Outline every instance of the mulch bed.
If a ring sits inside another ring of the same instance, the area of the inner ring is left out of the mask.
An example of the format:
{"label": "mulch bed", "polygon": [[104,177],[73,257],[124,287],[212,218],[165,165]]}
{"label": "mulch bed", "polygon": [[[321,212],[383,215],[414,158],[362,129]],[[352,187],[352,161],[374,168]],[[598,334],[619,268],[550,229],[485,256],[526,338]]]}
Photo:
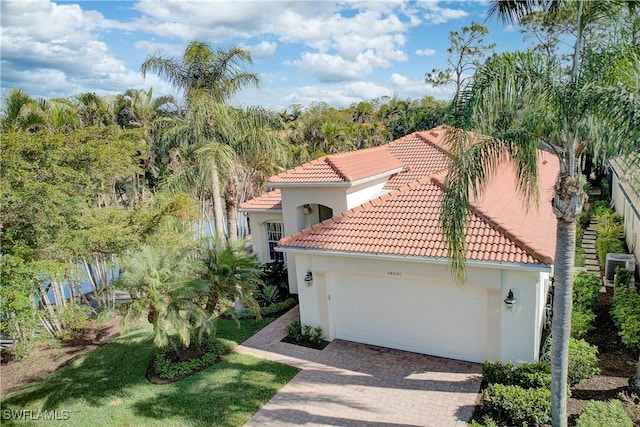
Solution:
{"label": "mulch bed", "polygon": [[322,350],[330,343],[327,341],[313,342],[304,340],[298,341],[286,337],[281,340],[281,342],[287,343],[301,346],[318,350]]}
{"label": "mulch bed", "polygon": [[[590,400],[601,400],[620,399],[626,407],[636,407],[631,411],[640,412],[640,400],[631,394],[628,381],[635,373],[638,357],[621,342],[618,332],[610,316],[609,312],[613,296],[613,288],[607,287],[607,292],[599,295],[598,305],[595,311],[596,317],[594,330],[588,333],[585,338],[589,343],[597,346],[599,363],[601,374],[582,381],[572,388],[572,395],[567,404],[570,425],[574,424],[583,406]],[[640,425],[640,419],[636,419],[636,425]]]}

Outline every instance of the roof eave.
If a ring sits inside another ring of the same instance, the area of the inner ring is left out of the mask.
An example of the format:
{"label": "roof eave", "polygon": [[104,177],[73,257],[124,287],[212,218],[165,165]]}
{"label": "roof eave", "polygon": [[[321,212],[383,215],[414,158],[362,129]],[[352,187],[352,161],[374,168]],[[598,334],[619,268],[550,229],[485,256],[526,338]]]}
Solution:
{"label": "roof eave", "polygon": [[[275,250],[280,252],[314,254],[320,255],[341,256],[357,258],[381,259],[411,262],[426,262],[434,264],[450,264],[450,258],[436,257],[413,256],[390,254],[378,254],[363,252],[327,250],[306,248],[294,247],[276,246]],[[500,269],[507,268],[521,270],[551,272],[554,264],[532,263],[514,263],[499,261],[466,260],[467,266]]]}

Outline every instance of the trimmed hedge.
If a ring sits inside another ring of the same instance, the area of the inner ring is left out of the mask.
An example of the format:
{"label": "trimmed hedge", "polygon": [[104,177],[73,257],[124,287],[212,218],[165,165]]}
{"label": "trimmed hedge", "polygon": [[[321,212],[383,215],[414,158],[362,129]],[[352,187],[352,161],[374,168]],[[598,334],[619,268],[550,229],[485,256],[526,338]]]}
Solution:
{"label": "trimmed hedge", "polygon": [[487,384],[498,384],[519,386],[523,388],[537,388],[541,387],[550,388],[551,378],[551,372],[550,365],[545,362],[539,362],[525,363],[516,368],[511,362],[505,363],[498,361],[486,362],[483,366],[482,376]]}
{"label": "trimmed hedge", "polygon": [[296,300],[293,298],[288,298],[287,300],[269,305],[270,306],[260,308],[260,313],[262,317],[266,317],[266,316],[284,311],[289,309],[293,307],[297,304]]}
{"label": "trimmed hedge", "polygon": [[571,318],[571,337],[573,338],[580,339],[594,328],[593,323],[596,316],[594,312],[579,306],[575,306],[572,311]]}
{"label": "trimmed hedge", "polygon": [[590,273],[582,271],[575,274],[573,288],[573,308],[579,307],[593,311],[597,306],[598,299],[600,288],[603,286],[600,278]]}
{"label": "trimmed hedge", "polygon": [[600,427],[604,426],[611,427],[633,427],[633,422],[622,406],[621,400],[612,400],[607,402],[590,400],[584,407],[579,417],[576,421],[576,427]]}
{"label": "trimmed hedge", "polygon": [[610,313],[614,323],[619,330],[619,334],[623,343],[630,349],[635,352],[640,352],[640,294],[632,287],[623,285],[615,287],[612,307]]}
{"label": "trimmed hedge", "polygon": [[534,388],[526,389],[519,386],[499,384],[492,384],[483,390],[481,401],[481,406],[483,413],[487,415],[497,422],[512,426],[521,425],[532,425],[536,426],[549,422],[551,417],[551,393],[549,389],[543,388]]}
{"label": "trimmed hedge", "polygon": [[568,379],[570,384],[576,384],[582,380],[589,378],[600,373],[597,356],[598,350],[596,346],[590,344],[586,341],[582,339],[579,340],[571,338],[569,341],[569,356]]}
{"label": "trimmed hedge", "polygon": [[598,234],[595,244],[599,263],[601,270],[605,270],[606,257],[607,253],[624,253],[624,248],[617,234],[616,235],[608,234]]}

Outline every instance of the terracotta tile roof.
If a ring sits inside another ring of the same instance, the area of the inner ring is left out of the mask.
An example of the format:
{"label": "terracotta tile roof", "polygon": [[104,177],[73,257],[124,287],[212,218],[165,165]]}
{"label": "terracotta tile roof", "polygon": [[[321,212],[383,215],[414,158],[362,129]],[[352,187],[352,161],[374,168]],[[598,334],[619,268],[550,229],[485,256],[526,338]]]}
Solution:
{"label": "terracotta tile roof", "polygon": [[[441,187],[426,177],[402,188],[281,240],[279,246],[291,248],[427,257],[447,257],[447,250],[439,224],[442,194]],[[468,260],[476,260],[515,263],[552,263],[555,250],[555,235],[556,219],[551,210],[549,203],[558,166],[553,156],[541,153],[541,176],[542,198],[539,211],[527,210],[518,200],[513,185],[513,173],[506,169],[499,172],[482,199],[474,202],[473,210],[467,234]]]}
{"label": "terracotta tile roof", "polygon": [[266,193],[258,197],[252,199],[245,202],[240,205],[240,209],[244,211],[247,210],[282,210],[281,197],[281,193],[279,189],[277,189]]}
{"label": "terracotta tile roof", "polygon": [[310,183],[329,183],[352,182],[386,173],[402,170],[405,165],[392,154],[383,146],[322,157],[270,178],[267,185],[275,187],[279,184]]}
{"label": "terracotta tile roof", "polygon": [[389,151],[405,165],[406,170],[391,177],[385,186],[388,189],[397,189],[411,182],[431,175],[447,169],[450,158],[446,151],[441,148],[440,141],[444,134],[444,128],[437,128],[430,132],[413,133],[390,143],[385,146]]}

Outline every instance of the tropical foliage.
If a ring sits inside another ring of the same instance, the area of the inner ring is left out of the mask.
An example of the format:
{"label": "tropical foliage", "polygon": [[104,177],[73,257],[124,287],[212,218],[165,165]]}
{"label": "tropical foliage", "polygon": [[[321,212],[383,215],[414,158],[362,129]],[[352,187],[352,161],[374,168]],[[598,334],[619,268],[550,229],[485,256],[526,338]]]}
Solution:
{"label": "tropical foliage", "polygon": [[[561,20],[572,23],[574,43],[568,64],[545,50],[505,53],[491,57],[477,71],[472,82],[463,89],[456,100],[452,119],[455,126],[447,135],[455,156],[448,176],[442,223],[457,276],[463,280],[465,275],[465,227],[468,221],[470,197],[477,196],[499,164],[509,161],[517,172],[516,186],[528,201],[538,201],[538,148],[544,149],[558,156],[560,171],[552,204],[558,220],[554,275],[552,374],[552,416],[554,425],[566,426],[566,396],[576,224],[586,198],[579,177],[579,158],[588,152],[596,161],[633,151],[640,132],[640,86],[640,53],[632,35],[619,25],[609,27],[620,32],[605,38],[584,36],[589,30],[597,33],[603,21],[617,23],[620,16],[634,15],[635,9],[623,9],[617,2],[570,2],[524,1],[520,2],[495,2],[493,11],[508,22],[517,21],[533,12],[543,13],[551,20]],[[472,139],[467,130],[473,130],[484,137]]]}

